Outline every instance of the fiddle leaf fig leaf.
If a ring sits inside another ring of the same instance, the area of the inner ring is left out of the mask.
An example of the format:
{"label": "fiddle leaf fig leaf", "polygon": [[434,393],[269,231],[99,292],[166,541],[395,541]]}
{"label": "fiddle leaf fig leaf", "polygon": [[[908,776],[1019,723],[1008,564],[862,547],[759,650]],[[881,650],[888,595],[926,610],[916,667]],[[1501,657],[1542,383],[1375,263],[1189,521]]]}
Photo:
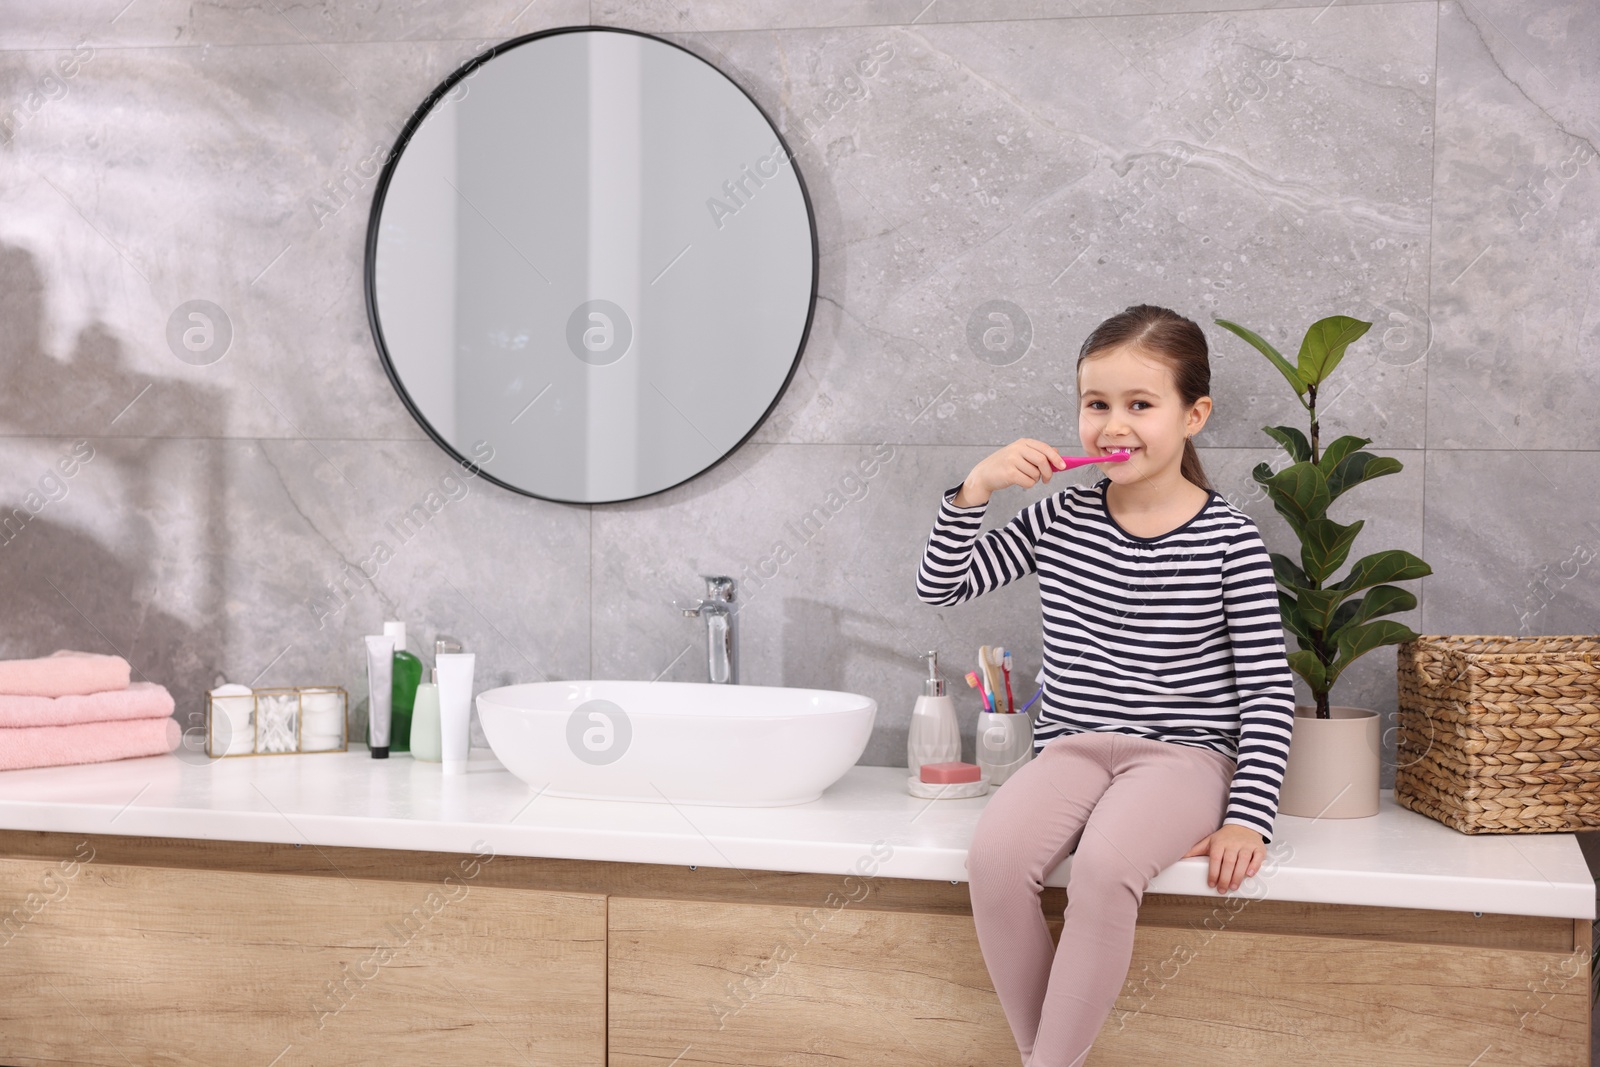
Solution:
{"label": "fiddle leaf fig leaf", "polygon": [[1304,649],[1288,653],[1286,658],[1292,670],[1303,678],[1314,692],[1327,692],[1326,669],[1314,652]]}
{"label": "fiddle leaf fig leaf", "polygon": [[1354,540],[1364,525],[1364,519],[1348,525],[1341,525],[1324,517],[1308,523],[1302,534],[1302,565],[1312,584],[1319,585],[1334,574],[1344,563],[1351,549]]}
{"label": "fiddle leaf fig leaf", "polygon": [[1309,631],[1315,635],[1325,635],[1331,628],[1331,620],[1336,607],[1349,594],[1334,588],[1301,590],[1298,596],[1302,617]]}
{"label": "fiddle leaf fig leaf", "polygon": [[1281,553],[1271,552],[1269,556],[1272,563],[1275,580],[1280,584],[1298,592],[1313,585],[1303,570],[1287,556]]}
{"label": "fiddle leaf fig leaf", "polygon": [[1259,484],[1265,486],[1269,484],[1275,472],[1267,462],[1260,462],[1252,469],[1252,478]]}
{"label": "fiddle leaf fig leaf", "polygon": [[1364,557],[1356,562],[1347,576],[1330,588],[1346,595],[1382,583],[1417,579],[1432,574],[1431,567],[1412,553],[1402,550],[1388,550]]}
{"label": "fiddle leaf fig leaf", "polygon": [[1370,452],[1357,451],[1346,456],[1327,474],[1326,478],[1330,501],[1335,499],[1354,486],[1381,476],[1399,472],[1403,467],[1400,461],[1392,457],[1378,456]]}
{"label": "fiddle leaf fig leaf", "polygon": [[1329,472],[1333,471],[1346,456],[1371,443],[1371,439],[1347,435],[1335,440],[1324,448],[1318,462],[1319,466]]}
{"label": "fiddle leaf fig leaf", "polygon": [[1293,365],[1269,343],[1246,327],[1221,319],[1215,319],[1217,324],[1233,332],[1249,343],[1269,359],[1295,390],[1297,396],[1303,399],[1307,389],[1307,383]]}
{"label": "fiddle leaf fig leaf", "polygon": [[1279,443],[1295,462],[1305,462],[1311,459],[1311,446],[1305,435],[1297,428],[1285,426],[1263,427],[1263,431]]}
{"label": "fiddle leaf fig leaf", "polygon": [[1361,597],[1344,601],[1334,613],[1330,630],[1337,632],[1348,626],[1362,623],[1376,616],[1411,610],[1417,606],[1417,599],[1411,592],[1394,585],[1377,585]]}
{"label": "fiddle leaf fig leaf", "polygon": [[1393,620],[1381,620],[1350,627],[1340,632],[1337,638],[1337,656],[1327,672],[1327,684],[1330,688],[1343,670],[1361,656],[1379,647],[1416,639],[1418,635],[1408,627]]}
{"label": "fiddle leaf fig leaf", "polygon": [[1308,648],[1313,642],[1298,605],[1292,596],[1280,589],[1278,595],[1280,612],[1285,630],[1296,638],[1301,648]]}
{"label": "fiddle leaf fig leaf", "polygon": [[1327,379],[1343,357],[1347,346],[1365,334],[1373,324],[1346,316],[1330,316],[1315,323],[1308,329],[1298,356],[1298,375],[1301,381],[1309,385],[1316,385]]}
{"label": "fiddle leaf fig leaf", "polygon": [[1331,499],[1326,478],[1316,466],[1307,461],[1296,463],[1279,471],[1266,483],[1276,508],[1288,522],[1298,537],[1303,537],[1303,532],[1309,523],[1322,517]]}

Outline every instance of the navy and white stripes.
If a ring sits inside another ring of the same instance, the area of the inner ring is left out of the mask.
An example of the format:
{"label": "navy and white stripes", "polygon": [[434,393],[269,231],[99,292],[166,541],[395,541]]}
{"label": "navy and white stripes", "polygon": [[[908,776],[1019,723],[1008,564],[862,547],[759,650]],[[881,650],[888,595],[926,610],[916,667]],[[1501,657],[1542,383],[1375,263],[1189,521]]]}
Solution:
{"label": "navy and white stripes", "polygon": [[1237,760],[1224,824],[1249,826],[1270,842],[1293,723],[1294,694],[1270,558],[1254,521],[1215,493],[1192,521],[1157,538],[1139,538],[1122,531],[1106,510],[1104,480],[1092,486],[1073,486],[1035,502],[1003,526],[978,536],[987,505],[962,509],[951,503],[960,486],[946,492],[917,574],[918,599],[934,605],[955,605],[1032,573],[1038,573],[1043,625],[1045,683],[1035,735],[1035,753],[1054,737],[1091,730],[1110,730],[1213,749]]}

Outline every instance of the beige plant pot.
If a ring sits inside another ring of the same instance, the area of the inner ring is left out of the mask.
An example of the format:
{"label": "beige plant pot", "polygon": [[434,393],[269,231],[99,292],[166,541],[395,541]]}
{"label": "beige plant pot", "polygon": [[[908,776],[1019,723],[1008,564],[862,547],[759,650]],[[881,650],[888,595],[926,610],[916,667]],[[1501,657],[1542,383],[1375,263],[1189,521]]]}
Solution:
{"label": "beige plant pot", "polygon": [[1361,818],[1378,814],[1380,770],[1380,714],[1368,709],[1338,706],[1330,707],[1330,719],[1318,719],[1315,707],[1297,706],[1293,733],[1278,808],[1281,814],[1310,818]]}

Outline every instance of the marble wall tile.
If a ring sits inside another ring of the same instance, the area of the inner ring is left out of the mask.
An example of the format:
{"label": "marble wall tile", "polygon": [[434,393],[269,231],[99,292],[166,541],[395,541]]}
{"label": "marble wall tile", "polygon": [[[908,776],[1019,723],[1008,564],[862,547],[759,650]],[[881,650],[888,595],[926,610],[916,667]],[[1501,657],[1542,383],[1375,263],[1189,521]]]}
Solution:
{"label": "marble wall tile", "polygon": [[1594,452],[1434,449],[1430,451],[1426,489],[1427,513],[1426,547],[1437,574],[1429,579],[1424,618],[1428,633],[1514,635],[1593,634],[1600,630],[1600,511],[1595,504],[1600,465]]}
{"label": "marble wall tile", "polygon": [[1264,3],[1260,0],[1069,0],[1064,4],[1056,0],[939,0],[924,14],[923,19],[943,22],[1012,19],[1053,19],[1067,16],[1082,17],[1224,12],[1264,8],[1327,7],[1326,0],[1288,0]]}
{"label": "marble wall tile", "polygon": [[600,0],[592,5],[595,23],[627,26],[658,33],[807,28],[866,25],[905,25],[956,22],[1080,19],[1097,16],[1203,13],[1264,7],[1324,7],[1327,0],[1293,0],[1267,5],[1260,0],[1064,0],[826,0],[802,4],[773,0],[735,0],[687,5],[667,0]]}
{"label": "marble wall tile", "polygon": [[736,30],[758,30],[907,24],[927,20],[928,0],[814,0],[805,4],[773,0],[715,0],[709,3],[682,4],[669,0],[598,0],[590,5],[594,24],[622,26],[658,34],[692,34]]}
{"label": "marble wall tile", "polygon": [[[434,634],[449,633],[478,655],[478,687],[589,674],[588,511],[521,497],[467,477],[430,442],[145,439],[6,438],[0,556],[12,618],[28,624],[0,630],[0,656],[43,654],[60,647],[120,652],[144,678],[167,685],[184,714],[202,705],[204,691],[222,679],[254,685],[340,684],[358,701],[366,692],[360,639],[390,618],[408,621],[409,648],[430,660]],[[77,456],[70,478],[57,464]]]}
{"label": "marble wall tile", "polygon": [[[287,437],[421,437],[374,355],[363,290],[364,245],[375,182],[399,131],[432,87],[492,41],[451,40],[427,43],[99,49],[83,61],[65,91],[13,130],[0,187],[0,296],[15,327],[0,335],[7,399],[16,428],[30,433]],[[222,310],[212,351],[181,360],[168,329],[184,304],[201,298]],[[36,52],[0,52],[0,68],[24,79],[45,61]]]}
{"label": "marble wall tile", "polygon": [[[1392,447],[1419,447],[1424,432],[1423,319],[1432,122],[1433,8],[1412,4],[1331,10],[1319,21],[1311,10],[1093,20],[1095,35],[1076,20],[685,36],[679,42],[712,60],[722,56],[799,146],[796,159],[816,203],[822,241],[820,296],[840,309],[807,353],[823,370],[781,403],[762,440],[866,440],[879,416],[872,398],[889,393],[937,405],[909,439],[933,443],[1010,438],[1018,425],[1052,425],[1071,396],[1075,352],[1096,322],[1130,304],[1149,301],[1183,309],[1207,328],[1217,353],[1214,388],[1242,418],[1217,430],[1219,444],[1245,445],[1298,408],[1261,356],[1210,322],[1215,316],[1240,320],[1293,353],[1309,323],[1327,314],[1352,313],[1379,325],[1352,350],[1329,421],[1349,420]],[[883,42],[893,53],[853,97],[843,96],[841,68]],[[1106,72],[1107,39],[1130,59]]]}
{"label": "marble wall tile", "polygon": [[1600,58],[1600,11],[1590,4],[1446,4],[1440,4],[1439,99],[1431,301],[1433,344],[1428,390],[1428,445],[1449,448],[1566,450],[1600,445],[1600,423],[1592,415],[1600,381],[1600,248],[1595,221],[1600,215]]}
{"label": "marble wall tile", "polygon": [[588,24],[588,0],[546,0],[468,5],[429,0],[374,5],[321,2],[298,3],[293,0],[263,4],[237,0],[197,4],[176,0],[74,0],[46,5],[28,0],[0,1],[0,49],[65,48],[84,42],[94,47],[305,44],[341,41],[439,40],[457,38],[507,38],[552,26]]}

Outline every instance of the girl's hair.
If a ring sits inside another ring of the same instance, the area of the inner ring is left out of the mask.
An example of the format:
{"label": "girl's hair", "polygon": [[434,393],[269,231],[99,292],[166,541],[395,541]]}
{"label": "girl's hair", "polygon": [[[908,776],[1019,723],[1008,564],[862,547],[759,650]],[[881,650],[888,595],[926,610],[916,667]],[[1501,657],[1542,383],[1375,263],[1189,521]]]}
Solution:
{"label": "girl's hair", "polygon": [[[1141,303],[1103,321],[1086,339],[1079,353],[1077,365],[1103,351],[1125,345],[1135,345],[1161,360],[1170,370],[1184,403],[1189,406],[1210,393],[1210,370],[1206,337],[1195,322],[1166,308]],[[1181,474],[1187,480],[1206,490],[1213,489],[1204,472],[1192,439],[1186,439],[1181,462]]]}

